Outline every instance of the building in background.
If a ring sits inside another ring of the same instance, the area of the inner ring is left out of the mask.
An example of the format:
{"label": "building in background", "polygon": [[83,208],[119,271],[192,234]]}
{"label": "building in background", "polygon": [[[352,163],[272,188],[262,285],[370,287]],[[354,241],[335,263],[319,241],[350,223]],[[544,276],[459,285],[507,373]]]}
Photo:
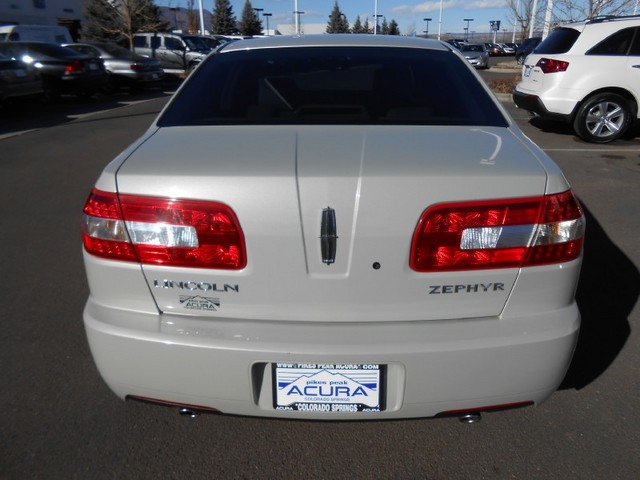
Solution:
{"label": "building in background", "polygon": [[82,17],[82,0],[3,0],[0,4],[0,25],[22,24],[45,25],[58,25],[67,27],[75,40],[79,37]]}

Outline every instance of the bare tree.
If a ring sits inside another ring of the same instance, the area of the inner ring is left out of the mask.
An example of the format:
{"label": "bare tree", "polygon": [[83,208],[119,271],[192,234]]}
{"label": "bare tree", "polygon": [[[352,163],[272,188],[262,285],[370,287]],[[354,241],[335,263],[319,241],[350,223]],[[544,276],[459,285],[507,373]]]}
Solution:
{"label": "bare tree", "polygon": [[[628,14],[632,12],[637,0],[554,0],[550,22],[552,24],[583,20],[600,16]],[[507,22],[515,26],[518,33],[518,39],[522,40],[528,36],[531,22],[535,20],[535,26],[540,26],[535,30],[543,30],[545,11],[547,7],[547,1],[543,0],[507,0],[507,6],[509,13]],[[535,13],[533,4],[537,4]]]}
{"label": "bare tree", "polygon": [[133,38],[135,33],[142,31],[162,31],[168,28],[168,24],[160,19],[158,7],[150,0],[85,0],[83,4],[83,11],[86,21],[83,27],[83,38],[120,43],[127,43],[130,49],[133,49]]}
{"label": "bare tree", "polygon": [[[516,26],[517,36],[517,40],[522,41],[528,36],[531,23],[535,18],[535,25],[542,25],[546,3],[544,0],[534,1],[536,0],[507,0],[507,5],[509,12],[507,23]],[[537,11],[533,11],[535,5]]]}
{"label": "bare tree", "polygon": [[555,16],[560,22],[574,21],[608,15],[618,15],[627,14],[632,12],[637,0],[555,0],[554,4]]}
{"label": "bare tree", "polygon": [[200,31],[199,20],[194,8],[194,0],[187,0],[187,29],[190,34],[198,34]]}

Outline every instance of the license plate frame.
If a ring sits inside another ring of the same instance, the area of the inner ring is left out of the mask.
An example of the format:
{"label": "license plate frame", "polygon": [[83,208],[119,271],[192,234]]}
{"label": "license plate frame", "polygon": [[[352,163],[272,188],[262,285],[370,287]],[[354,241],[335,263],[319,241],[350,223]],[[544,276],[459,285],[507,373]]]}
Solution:
{"label": "license plate frame", "polygon": [[272,363],[273,408],[277,410],[327,413],[332,412],[383,412],[386,407],[386,365],[373,363],[361,364],[340,363],[336,364],[318,363]]}

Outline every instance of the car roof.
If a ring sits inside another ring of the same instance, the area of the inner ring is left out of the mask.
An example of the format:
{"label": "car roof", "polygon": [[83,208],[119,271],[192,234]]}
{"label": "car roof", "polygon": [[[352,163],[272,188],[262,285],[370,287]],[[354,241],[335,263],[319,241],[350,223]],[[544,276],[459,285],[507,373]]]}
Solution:
{"label": "car roof", "polygon": [[408,37],[388,35],[368,35],[336,34],[330,35],[320,34],[318,35],[283,36],[275,36],[257,39],[238,40],[224,45],[221,52],[271,48],[302,47],[336,47],[340,46],[353,47],[384,47],[417,48],[446,51],[451,50],[440,41],[413,37]]}

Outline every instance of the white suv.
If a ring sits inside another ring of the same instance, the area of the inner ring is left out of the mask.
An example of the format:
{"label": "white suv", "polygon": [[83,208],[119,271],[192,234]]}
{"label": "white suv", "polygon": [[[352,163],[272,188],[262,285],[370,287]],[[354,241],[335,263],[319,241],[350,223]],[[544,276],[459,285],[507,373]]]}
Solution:
{"label": "white suv", "polygon": [[577,135],[586,141],[597,143],[606,143],[621,138],[639,116],[640,94],[640,16],[601,18],[563,25],[550,34],[526,59],[523,66],[522,81],[514,88],[513,99],[516,105],[542,117],[562,119],[571,122]]}

